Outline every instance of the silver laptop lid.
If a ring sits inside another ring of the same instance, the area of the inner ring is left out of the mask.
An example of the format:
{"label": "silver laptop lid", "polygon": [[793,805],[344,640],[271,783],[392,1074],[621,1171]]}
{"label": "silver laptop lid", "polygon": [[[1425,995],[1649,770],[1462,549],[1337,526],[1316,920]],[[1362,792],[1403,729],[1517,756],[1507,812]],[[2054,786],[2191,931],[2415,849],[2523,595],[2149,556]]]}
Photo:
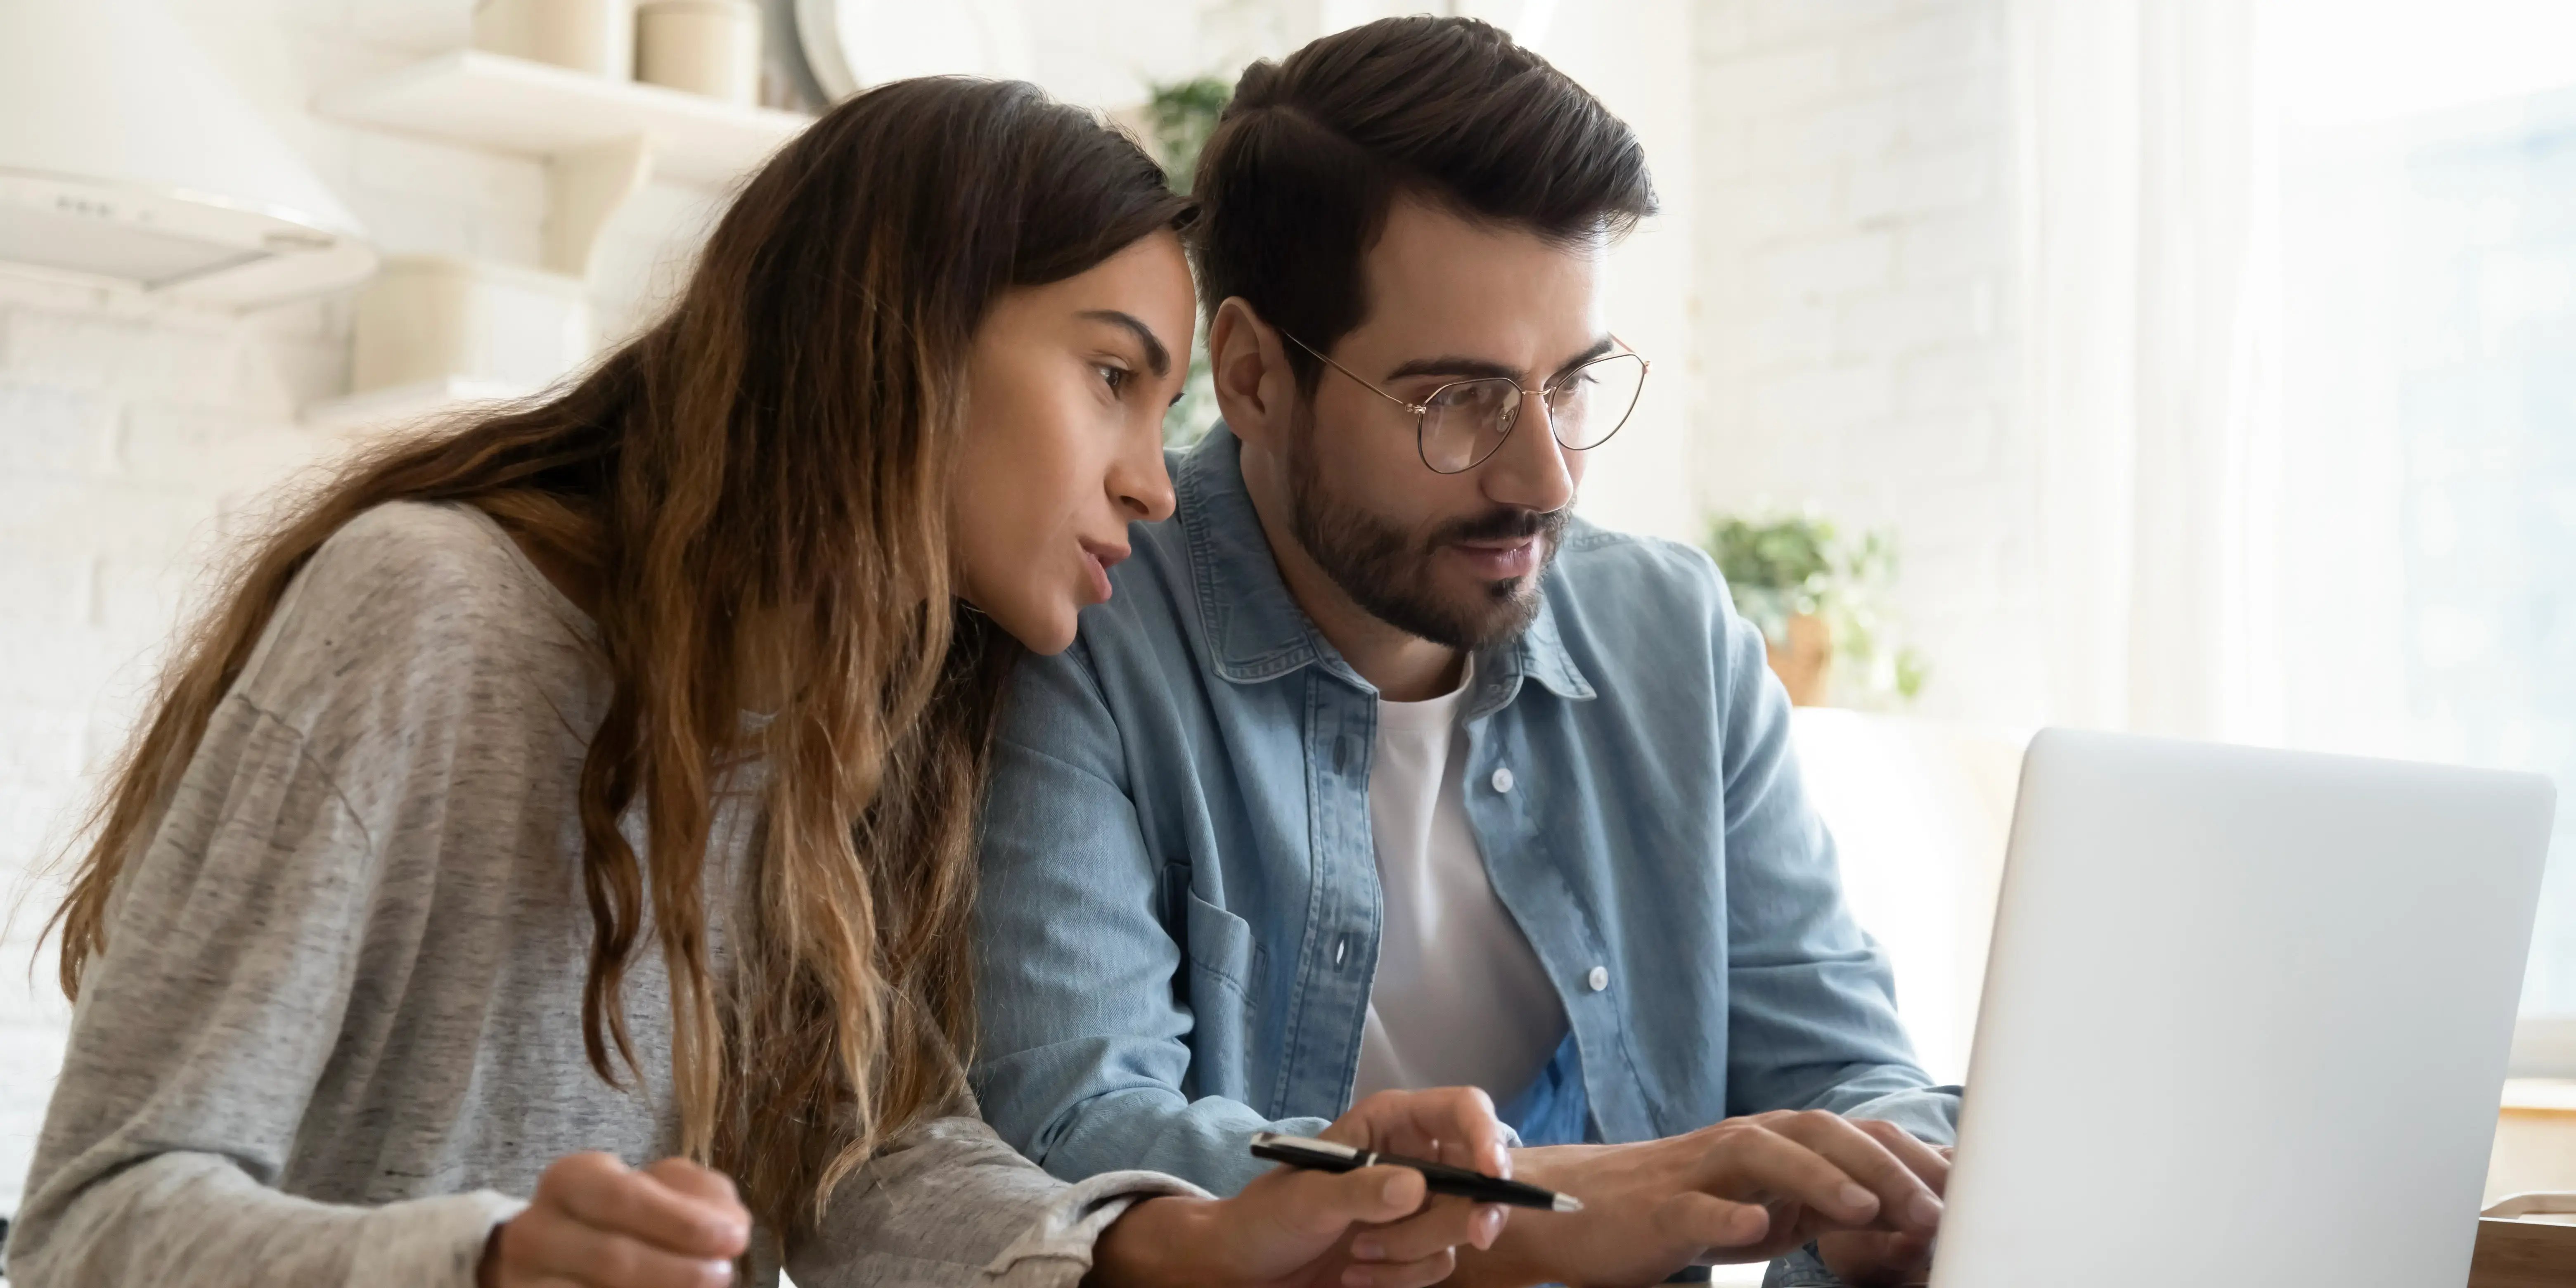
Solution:
{"label": "silver laptop lid", "polygon": [[1932,1281],[1934,1288],[2155,1288],[2208,1283],[2414,1288],[2464,1281],[2553,812],[2554,787],[2538,776],[2052,730],[2035,738],[2027,754],[1967,1083],[1960,1147]]}

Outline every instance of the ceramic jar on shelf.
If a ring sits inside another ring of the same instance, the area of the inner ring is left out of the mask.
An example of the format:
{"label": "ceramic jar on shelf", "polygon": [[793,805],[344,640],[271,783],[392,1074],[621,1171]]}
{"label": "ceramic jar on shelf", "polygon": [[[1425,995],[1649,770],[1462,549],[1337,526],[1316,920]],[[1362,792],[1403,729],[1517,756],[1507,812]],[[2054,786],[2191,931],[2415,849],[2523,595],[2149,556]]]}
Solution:
{"label": "ceramic jar on shelf", "polygon": [[585,284],[578,278],[526,268],[441,255],[388,256],[377,276],[358,297],[352,340],[352,392],[364,393],[446,379],[531,391],[545,387],[588,360],[592,353],[591,319]]}
{"label": "ceramic jar on shelf", "polygon": [[474,13],[473,42],[476,48],[598,75],[611,80],[630,80],[634,74],[636,20],[634,0],[478,0]]}
{"label": "ceramic jar on shelf", "polygon": [[754,0],[639,0],[637,16],[636,79],[748,106],[759,101],[761,65],[761,13]]}

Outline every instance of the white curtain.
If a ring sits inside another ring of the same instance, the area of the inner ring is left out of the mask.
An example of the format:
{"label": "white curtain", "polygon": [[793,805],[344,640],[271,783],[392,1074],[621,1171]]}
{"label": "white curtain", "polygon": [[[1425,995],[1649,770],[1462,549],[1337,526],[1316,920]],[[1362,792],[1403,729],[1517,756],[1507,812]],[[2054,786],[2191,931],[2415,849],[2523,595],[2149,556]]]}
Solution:
{"label": "white curtain", "polygon": [[2025,407],[2037,446],[2037,563],[2047,715],[2052,722],[2267,743],[2280,738],[2275,523],[2278,481],[2277,133],[2262,82],[2255,7],[2236,0],[2015,0],[2011,24],[2016,95]]}

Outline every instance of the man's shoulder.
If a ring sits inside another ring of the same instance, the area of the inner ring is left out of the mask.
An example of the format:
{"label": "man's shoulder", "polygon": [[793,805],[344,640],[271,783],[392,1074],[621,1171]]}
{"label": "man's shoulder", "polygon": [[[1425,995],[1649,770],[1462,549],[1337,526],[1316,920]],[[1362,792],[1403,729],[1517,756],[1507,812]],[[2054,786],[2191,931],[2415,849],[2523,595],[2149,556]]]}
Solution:
{"label": "man's shoulder", "polygon": [[1683,692],[1705,687],[1714,692],[1726,690],[1737,654],[1728,637],[1733,629],[1728,589],[1706,553],[1678,541],[1608,529],[1579,521],[1569,527],[1545,586],[1547,625],[1568,662],[1600,692],[1629,691],[1650,678],[1655,700],[1689,706]]}
{"label": "man's shoulder", "polygon": [[1568,525],[1545,591],[1560,617],[1571,610],[1584,619],[1604,624],[1651,623],[1658,631],[1670,631],[1691,621],[1710,629],[1720,620],[1728,591],[1712,560],[1704,551],[1682,542],[1606,528],[1578,518]]}

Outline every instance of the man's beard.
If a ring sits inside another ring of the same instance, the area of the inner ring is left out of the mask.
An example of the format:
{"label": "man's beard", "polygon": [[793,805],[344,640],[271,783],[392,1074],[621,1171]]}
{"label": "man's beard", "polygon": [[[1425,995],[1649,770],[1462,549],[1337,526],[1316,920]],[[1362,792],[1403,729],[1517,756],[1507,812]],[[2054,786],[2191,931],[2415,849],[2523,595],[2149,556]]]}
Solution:
{"label": "man's beard", "polygon": [[[1338,587],[1366,612],[1410,634],[1450,648],[1472,651],[1519,634],[1534,617],[1540,602],[1540,582],[1555,557],[1571,510],[1537,511],[1506,506],[1439,526],[1418,541],[1397,525],[1332,493],[1323,481],[1314,441],[1311,403],[1298,407],[1289,451],[1291,520],[1297,540]],[[1444,595],[1433,580],[1434,559],[1443,547],[1460,542],[1534,538],[1542,542],[1540,566],[1528,575],[1490,582],[1464,596]]]}

